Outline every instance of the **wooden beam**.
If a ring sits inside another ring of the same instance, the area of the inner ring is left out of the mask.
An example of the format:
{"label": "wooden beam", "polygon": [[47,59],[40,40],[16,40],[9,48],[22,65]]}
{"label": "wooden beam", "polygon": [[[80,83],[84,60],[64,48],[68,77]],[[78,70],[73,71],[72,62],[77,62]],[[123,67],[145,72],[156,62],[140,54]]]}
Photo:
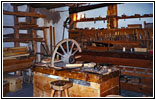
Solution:
{"label": "wooden beam", "polygon": [[22,38],[17,39],[13,38],[7,38],[3,39],[3,42],[21,42],[34,41],[43,42],[43,38],[26,38],[20,39]]}
{"label": "wooden beam", "polygon": [[53,39],[54,47],[54,49],[56,44],[55,43],[55,27],[53,27]]}
{"label": "wooden beam", "polygon": [[47,36],[47,33],[45,29],[43,29],[43,33],[45,42],[46,50],[47,48],[47,53],[50,54],[49,49]]}
{"label": "wooden beam", "polygon": [[153,78],[153,75],[149,75],[144,73],[140,73],[130,72],[126,72],[122,71],[121,74],[122,75],[135,76],[140,77]]}
{"label": "wooden beam", "polygon": [[[32,37],[30,33],[24,34],[26,33],[19,33],[19,38],[31,38]],[[15,38],[14,35],[16,33],[12,33],[8,34],[4,34],[3,37]]]}
{"label": "wooden beam", "polygon": [[24,12],[14,11],[16,12],[3,11],[3,14],[8,15],[13,15],[21,17],[26,17],[24,16],[33,17],[38,17],[45,18],[47,16],[36,13],[32,12]]}
{"label": "wooden beam", "polygon": [[[107,20],[107,27],[108,29],[113,28],[118,28],[118,19],[116,17],[112,18],[114,17],[108,17]],[[108,6],[107,15],[107,16],[117,16],[117,4],[115,5]]]}
{"label": "wooden beam", "polygon": [[52,31],[52,26],[50,26],[50,51],[52,56],[53,51],[52,42],[53,44],[52,39],[52,34],[53,36]]}
{"label": "wooden beam", "polygon": [[[15,39],[19,39],[19,30],[18,29],[14,29],[14,33],[16,33],[14,35]],[[16,16],[14,16],[14,24],[17,25],[19,21],[18,22],[18,17]],[[20,45],[20,43],[18,42],[14,42],[14,47],[19,47]],[[12,7],[14,8],[14,12],[18,11],[18,10],[17,6]]]}
{"label": "wooden beam", "polygon": [[[19,55],[15,55],[15,53],[9,54],[8,53],[9,56],[3,57],[3,60],[13,59],[17,59],[15,58],[20,57],[29,56],[31,54],[27,53],[23,52],[24,53],[20,52],[22,53],[16,53]],[[12,56],[10,56],[10,55],[11,55]]]}
{"label": "wooden beam", "polygon": [[113,52],[94,52],[88,51],[84,52],[84,50],[82,53],[76,54],[83,57],[76,59],[79,61],[93,62],[100,63],[105,64],[103,63],[118,65],[133,66],[138,67],[149,68],[153,69],[153,62],[152,58],[153,58],[152,56],[148,58],[147,56],[139,55],[139,53],[137,57],[137,54],[132,55],[134,54],[118,53],[117,52],[113,54]]}
{"label": "wooden beam", "polygon": [[28,57],[30,58],[22,59],[13,59],[3,60],[3,71],[4,73],[13,72],[15,71],[24,69],[32,67],[30,66],[33,65],[33,60],[37,59],[34,57]]}
{"label": "wooden beam", "polygon": [[46,28],[50,28],[48,27],[38,27],[34,26],[36,27],[32,27],[28,25],[26,26],[3,26],[3,28],[11,28],[23,30],[21,29],[25,30],[30,29],[38,30],[42,30]]}
{"label": "wooden beam", "polygon": [[103,3],[101,4],[97,4],[85,6],[77,7],[70,7],[69,10],[69,14],[76,13],[88,10],[96,9],[97,8],[104,7],[116,4],[118,3]]}
{"label": "wooden beam", "polygon": [[108,19],[106,18],[111,18],[124,19],[129,19],[136,18],[140,18],[153,17],[153,14],[143,14],[145,15],[135,16],[136,15],[128,16],[122,16],[124,15],[120,16],[109,16],[102,18],[96,17],[98,18],[83,18],[79,20],[74,21],[76,22],[82,22],[95,21],[103,21]]}

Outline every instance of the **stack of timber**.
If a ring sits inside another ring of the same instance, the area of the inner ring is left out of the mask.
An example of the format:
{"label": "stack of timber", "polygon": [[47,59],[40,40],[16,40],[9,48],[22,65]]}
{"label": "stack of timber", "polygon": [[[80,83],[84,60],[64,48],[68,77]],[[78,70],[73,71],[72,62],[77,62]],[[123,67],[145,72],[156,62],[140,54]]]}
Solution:
{"label": "stack of timber", "polygon": [[28,56],[30,55],[27,51],[27,47],[15,47],[11,48],[3,48],[3,72],[11,72],[27,68],[31,67],[32,64],[33,66],[33,62],[35,59],[36,58],[32,56]]}

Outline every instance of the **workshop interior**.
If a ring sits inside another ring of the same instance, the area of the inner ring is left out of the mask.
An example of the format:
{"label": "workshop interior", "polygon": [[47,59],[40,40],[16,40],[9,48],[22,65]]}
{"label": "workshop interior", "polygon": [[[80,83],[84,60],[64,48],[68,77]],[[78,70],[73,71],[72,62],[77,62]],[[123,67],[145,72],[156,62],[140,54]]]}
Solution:
{"label": "workshop interior", "polygon": [[133,97],[146,98],[154,98],[154,77],[153,69],[154,61],[153,63],[154,48],[153,50],[154,42],[153,40],[154,36],[153,22],[154,2],[76,2],[6,2],[1,2],[2,10],[2,42],[2,55],[3,55],[1,72],[2,76],[1,83],[2,90],[1,95],[2,98],[14,98],[18,97],[45,98],[45,97],[52,98],[82,98],[80,97],[87,98],[91,97],[94,98],[129,98]]}

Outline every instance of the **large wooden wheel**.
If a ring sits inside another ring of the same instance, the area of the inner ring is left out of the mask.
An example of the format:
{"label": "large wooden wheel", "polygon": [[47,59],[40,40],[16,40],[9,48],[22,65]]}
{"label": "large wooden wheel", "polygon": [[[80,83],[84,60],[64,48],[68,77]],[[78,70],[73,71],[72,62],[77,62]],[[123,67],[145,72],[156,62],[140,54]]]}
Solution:
{"label": "large wooden wheel", "polygon": [[64,68],[66,64],[74,63],[75,59],[75,55],[77,52],[81,52],[82,51],[79,45],[75,40],[71,39],[67,39],[60,41],[57,45],[53,53],[51,61],[51,66],[49,67],[53,67],[57,69],[62,69],[63,66]]}

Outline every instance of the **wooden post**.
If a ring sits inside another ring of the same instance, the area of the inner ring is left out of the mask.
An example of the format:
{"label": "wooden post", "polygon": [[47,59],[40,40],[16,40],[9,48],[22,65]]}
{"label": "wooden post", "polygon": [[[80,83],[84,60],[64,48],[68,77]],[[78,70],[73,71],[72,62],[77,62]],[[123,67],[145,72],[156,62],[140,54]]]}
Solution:
{"label": "wooden post", "polygon": [[118,28],[118,19],[114,17],[118,16],[117,15],[117,5],[110,5],[112,6],[108,6],[107,14],[108,20],[107,18],[108,23],[107,21],[107,27],[108,29],[113,28]]}
{"label": "wooden post", "polygon": [[[20,29],[16,28],[15,27],[14,34],[15,39],[18,39],[19,37],[19,30]],[[14,25],[17,25],[18,23],[18,17],[16,16],[14,16]],[[14,42],[14,47],[19,47],[20,45],[20,43],[18,42]],[[17,12],[18,10],[17,6],[14,6],[14,12]]]}
{"label": "wooden post", "polygon": [[50,26],[50,48],[51,56],[53,52],[52,47],[52,42],[53,44],[52,39],[52,26]]}
{"label": "wooden post", "polygon": [[[34,39],[32,42],[33,42],[34,54],[36,54],[37,50],[37,43]],[[32,29],[32,37],[34,38],[38,37],[37,36],[36,30]],[[34,24],[36,23],[36,21],[32,16],[31,18],[31,23]],[[34,12],[34,8],[30,8],[30,12]]]}
{"label": "wooden post", "polygon": [[53,37],[54,49],[55,47],[55,27],[53,27]]}
{"label": "wooden post", "polygon": [[47,38],[47,34],[45,29],[43,29],[43,31],[44,39],[47,51],[48,55],[50,54],[48,45]]}
{"label": "wooden post", "polygon": [[[19,30],[20,29],[16,28],[14,30],[14,35],[15,39],[19,39]],[[16,16],[14,16],[14,25],[17,25],[18,23],[18,17]],[[20,43],[18,42],[14,42],[14,47],[19,47],[20,45]],[[18,11],[18,7],[16,6],[14,6],[14,12],[17,12]],[[21,71],[16,71],[15,74],[17,75],[21,75]]]}

